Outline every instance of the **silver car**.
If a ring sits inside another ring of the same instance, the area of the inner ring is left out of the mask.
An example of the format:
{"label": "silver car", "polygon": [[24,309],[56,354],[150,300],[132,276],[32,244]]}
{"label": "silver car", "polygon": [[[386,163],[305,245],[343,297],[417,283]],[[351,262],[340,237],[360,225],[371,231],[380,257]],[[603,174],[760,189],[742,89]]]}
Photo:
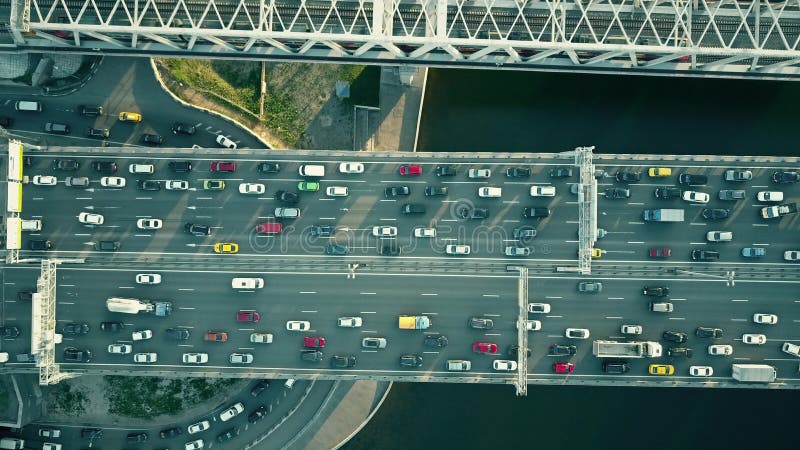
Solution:
{"label": "silver car", "polygon": [[580,282],[578,286],[579,292],[586,293],[597,293],[602,292],[603,286],[601,282]]}

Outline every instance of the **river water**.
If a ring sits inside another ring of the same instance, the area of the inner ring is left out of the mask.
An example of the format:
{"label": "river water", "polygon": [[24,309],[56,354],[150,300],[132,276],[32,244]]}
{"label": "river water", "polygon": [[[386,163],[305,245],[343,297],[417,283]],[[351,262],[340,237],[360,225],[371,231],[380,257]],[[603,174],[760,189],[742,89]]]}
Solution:
{"label": "river water", "polygon": [[[598,153],[654,153],[758,155],[798,155],[797,110],[800,103],[800,83],[533,73],[467,70],[432,70],[429,76],[419,140],[420,151],[557,152],[594,144]],[[800,391],[786,390],[552,386],[529,386],[527,398],[516,397],[512,386],[448,384],[396,383],[387,401],[369,424],[345,446],[344,450],[485,450],[519,448],[529,450],[661,450],[725,449],[730,450],[800,449],[799,441],[793,434]]]}

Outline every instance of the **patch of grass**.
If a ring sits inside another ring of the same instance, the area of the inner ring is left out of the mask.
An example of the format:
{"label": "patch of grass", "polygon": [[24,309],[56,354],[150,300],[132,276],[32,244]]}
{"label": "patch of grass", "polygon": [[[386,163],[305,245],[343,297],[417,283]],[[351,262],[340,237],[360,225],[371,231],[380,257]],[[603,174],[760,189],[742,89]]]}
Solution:
{"label": "patch of grass", "polygon": [[60,383],[49,387],[49,394],[53,401],[52,405],[56,411],[68,415],[77,416],[85,413],[85,407],[88,399],[84,393],[73,388],[67,380]]}

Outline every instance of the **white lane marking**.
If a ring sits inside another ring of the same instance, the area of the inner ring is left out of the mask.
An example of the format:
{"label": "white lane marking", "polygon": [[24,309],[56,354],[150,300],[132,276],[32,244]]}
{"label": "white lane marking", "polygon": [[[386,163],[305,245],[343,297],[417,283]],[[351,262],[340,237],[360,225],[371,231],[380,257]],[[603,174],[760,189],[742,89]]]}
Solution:
{"label": "white lane marking", "polygon": [[745,322],[748,320],[746,319],[742,319],[732,318],[731,321],[738,322]]}
{"label": "white lane marking", "polygon": [[298,293],[305,294],[315,294],[318,292],[314,291],[301,291]]}
{"label": "white lane marking", "polygon": [[122,289],[133,289],[136,287],[132,286],[120,286],[117,288]]}
{"label": "white lane marking", "polygon": [[360,312],[360,314],[375,314],[378,312],[374,311],[364,311]]}
{"label": "white lane marking", "polygon": [[624,297],[609,297],[608,300],[624,300]]}
{"label": "white lane marking", "polygon": [[669,320],[685,320],[685,318],[670,317]]}
{"label": "white lane marking", "polygon": [[360,292],[361,295],[377,295],[377,293],[375,292]]}
{"label": "white lane marking", "polygon": [[570,243],[578,243],[578,240],[566,240],[563,242]]}
{"label": "white lane marking", "polygon": [[60,284],[57,286],[62,287],[73,287],[76,285],[72,284]]}
{"label": "white lane marking", "polygon": [[561,299],[564,297],[558,296],[545,296],[546,299]]}
{"label": "white lane marking", "polygon": [[639,206],[644,205],[644,203],[632,202],[626,203],[629,205],[634,205]]}
{"label": "white lane marking", "polygon": [[644,225],[644,222],[628,222],[629,225]]}
{"label": "white lane marking", "polygon": [[644,241],[629,241],[626,243],[631,244],[644,244]]}
{"label": "white lane marking", "polygon": [[192,288],[180,288],[177,290],[182,291],[193,291],[196,289]]}
{"label": "white lane marking", "polygon": [[498,294],[482,294],[483,297],[500,298]]}
{"label": "white lane marking", "polygon": [[438,293],[422,293],[419,295],[424,296],[438,296]]}
{"label": "white lane marking", "polygon": [[382,218],[378,220],[382,221],[397,221],[397,219],[395,218]]}
{"label": "white lane marking", "polygon": [[766,227],[769,225],[767,224],[754,224],[756,223],[752,224],[752,226],[755,226]]}
{"label": "white lane marking", "polygon": [[669,300],[676,301],[684,301],[687,299],[685,298],[672,298]]}
{"label": "white lane marking", "polygon": [[770,244],[766,243],[763,244],[759,243],[753,243],[752,246],[770,246]]}
{"label": "white lane marking", "polygon": [[705,226],[708,224],[704,223],[690,223],[691,226]]}
{"label": "white lane marking", "polygon": [[690,242],[689,245],[707,245],[707,242]]}
{"label": "white lane marking", "polygon": [[182,310],[194,310],[197,308],[193,307],[180,307],[177,309]]}
{"label": "white lane marking", "polygon": [[609,319],[622,319],[622,316],[607,316],[604,318]]}
{"label": "white lane marking", "polygon": [[551,318],[563,318],[563,316],[559,315],[549,315],[544,317]]}
{"label": "white lane marking", "polygon": [[749,302],[749,300],[747,299],[733,299],[730,301],[735,302]]}

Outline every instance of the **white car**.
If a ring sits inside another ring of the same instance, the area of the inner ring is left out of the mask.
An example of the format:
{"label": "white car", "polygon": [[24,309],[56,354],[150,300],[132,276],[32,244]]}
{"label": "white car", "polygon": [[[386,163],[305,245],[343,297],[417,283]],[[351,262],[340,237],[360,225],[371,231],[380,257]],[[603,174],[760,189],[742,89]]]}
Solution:
{"label": "white car", "polygon": [[478,190],[478,196],[484,198],[498,198],[502,196],[502,188],[498,187],[480,187]]}
{"label": "white car", "polygon": [[134,163],[129,165],[129,173],[134,174],[154,174],[154,165],[150,164],[138,164]]}
{"label": "white car", "polygon": [[107,347],[108,353],[113,354],[128,354],[132,352],[132,346],[129,344],[111,344]]}
{"label": "white car", "polygon": [[483,179],[490,178],[491,174],[491,170],[489,169],[469,169],[468,172],[468,178],[479,179]]}
{"label": "white car", "polygon": [[122,188],[126,186],[126,179],[122,177],[107,176],[101,178],[100,182],[101,186],[105,187],[118,188]]}
{"label": "white car", "polygon": [[331,186],[326,188],[326,195],[329,197],[345,197],[349,195],[349,188],[344,186]]}
{"label": "white car", "polygon": [[286,321],[286,329],[289,331],[310,331],[310,321]]}
{"label": "white car", "polygon": [[760,313],[755,313],[753,316],[753,322],[759,324],[774,324],[778,323],[778,316],[774,314]]}
{"label": "white car", "polygon": [[436,237],[436,229],[431,227],[432,228],[424,227],[415,227],[414,230],[414,236],[420,238],[432,238]]}
{"label": "white car", "polygon": [[143,230],[156,230],[161,229],[163,225],[163,221],[160,219],[147,218],[137,219],[137,228]]}
{"label": "white car", "polygon": [[795,356],[800,357],[800,345],[798,345],[788,342],[784,342],[782,346],[782,351],[788,354]]}
{"label": "white car", "polygon": [[224,422],[228,421],[244,411],[244,407],[241,402],[237,402],[237,403],[220,413],[220,420]]}
{"label": "white car", "polygon": [[513,371],[517,369],[517,362],[510,360],[493,360],[493,369],[496,371]]}
{"label": "white car", "polygon": [[259,289],[263,288],[264,284],[264,280],[261,278],[233,278],[231,283],[232,289]]}
{"label": "white car", "polygon": [[190,435],[193,434],[199,433],[206,430],[210,428],[210,422],[206,420],[203,420],[203,421],[193,424],[188,427],[187,426],[187,430]]}
{"label": "white car", "polygon": [[550,304],[544,303],[528,303],[528,313],[541,313],[545,314],[550,313],[551,309]]}
{"label": "white car", "polygon": [[709,366],[690,366],[689,371],[691,376],[702,377],[713,376],[713,368]]}
{"label": "white car", "polygon": [[713,345],[708,345],[707,351],[709,355],[713,355],[728,356],[733,354],[733,348],[731,345],[723,344],[717,344]]}
{"label": "white car", "polygon": [[800,260],[800,250],[792,250],[788,251],[784,251],[784,260],[789,261],[796,261]]}
{"label": "white car", "polygon": [[709,194],[701,192],[695,191],[684,191],[682,194],[683,201],[684,200],[691,203],[695,203],[704,204],[708,203],[710,198]]}
{"label": "white car", "polygon": [[173,190],[184,191],[189,189],[188,181],[184,180],[167,180],[165,184],[166,190]]}
{"label": "white car", "polygon": [[761,345],[765,343],[767,339],[764,334],[743,334],[742,339],[743,343],[747,344],[756,345]]}
{"label": "white car", "polygon": [[535,185],[530,187],[530,196],[535,197],[552,197],[556,195],[556,190],[555,186],[543,185]]}
{"label": "white car", "polygon": [[150,285],[155,285],[160,284],[162,279],[160,274],[148,273],[144,273],[140,274],[137,274],[135,278],[137,284]]}
{"label": "white car", "polygon": [[216,139],[216,143],[222,147],[230,149],[237,149],[237,144],[226,136],[219,134],[221,135],[217,135]]}
{"label": "white car", "polygon": [[45,175],[35,175],[33,178],[33,184],[39,186],[53,186],[57,184],[57,177],[53,176]]}
{"label": "white car", "polygon": [[445,250],[447,255],[468,255],[471,253],[471,249],[470,245],[464,245],[448,244]]}
{"label": "white car", "polygon": [[761,202],[778,202],[783,201],[784,196],[783,192],[777,191],[759,191],[757,194],[757,200]]}
{"label": "white car", "polygon": [[348,162],[344,163],[339,163],[339,172],[347,174],[359,174],[364,172],[364,164],[359,162]]}
{"label": "white car", "polygon": [[571,328],[567,328],[565,332],[565,337],[573,339],[588,339],[590,335],[590,331],[587,329]]}
{"label": "white car", "polygon": [[[182,356],[182,362],[186,364],[204,364],[208,362],[208,353],[184,353]],[[191,430],[189,434],[192,434]]]}
{"label": "white car", "polygon": [[273,342],[273,335],[270,333],[251,333],[250,338],[250,343],[263,343],[268,344]]}
{"label": "white car", "polygon": [[732,232],[728,231],[708,231],[706,237],[707,241],[712,242],[728,242],[732,241],[733,237]]}
{"label": "white car", "polygon": [[253,355],[250,353],[231,353],[229,357],[229,362],[232,364],[251,364],[254,359]]}
{"label": "white car", "polygon": [[239,183],[239,193],[249,195],[260,195],[265,193],[266,189],[264,184],[258,183]]}
{"label": "white car", "polygon": [[93,213],[81,212],[78,217],[79,222],[88,225],[102,225],[104,222],[104,217],[100,214]]}
{"label": "white car", "polygon": [[146,329],[142,330],[140,330],[132,332],[132,340],[134,341],[138,341],[147,340],[151,339],[153,335],[152,330]]}
{"label": "white car", "polygon": [[642,326],[640,325],[622,325],[620,330],[622,334],[629,335],[638,335],[642,334]]}
{"label": "white car", "polygon": [[134,355],[134,363],[153,363],[157,362],[157,353],[148,352],[150,353],[138,353]]}
{"label": "white car", "polygon": [[374,226],[372,230],[372,235],[378,237],[393,237],[397,236],[397,227],[391,226]]}
{"label": "white car", "polygon": [[357,328],[362,326],[362,317],[339,317],[337,320],[337,326],[347,328]]}
{"label": "white car", "polygon": [[201,438],[196,440],[185,443],[185,450],[198,450],[204,448],[204,442]]}
{"label": "white car", "polygon": [[[525,320],[524,324],[526,331],[537,331],[541,330],[541,321],[535,320]],[[517,328],[519,328],[519,322],[517,322]]]}

